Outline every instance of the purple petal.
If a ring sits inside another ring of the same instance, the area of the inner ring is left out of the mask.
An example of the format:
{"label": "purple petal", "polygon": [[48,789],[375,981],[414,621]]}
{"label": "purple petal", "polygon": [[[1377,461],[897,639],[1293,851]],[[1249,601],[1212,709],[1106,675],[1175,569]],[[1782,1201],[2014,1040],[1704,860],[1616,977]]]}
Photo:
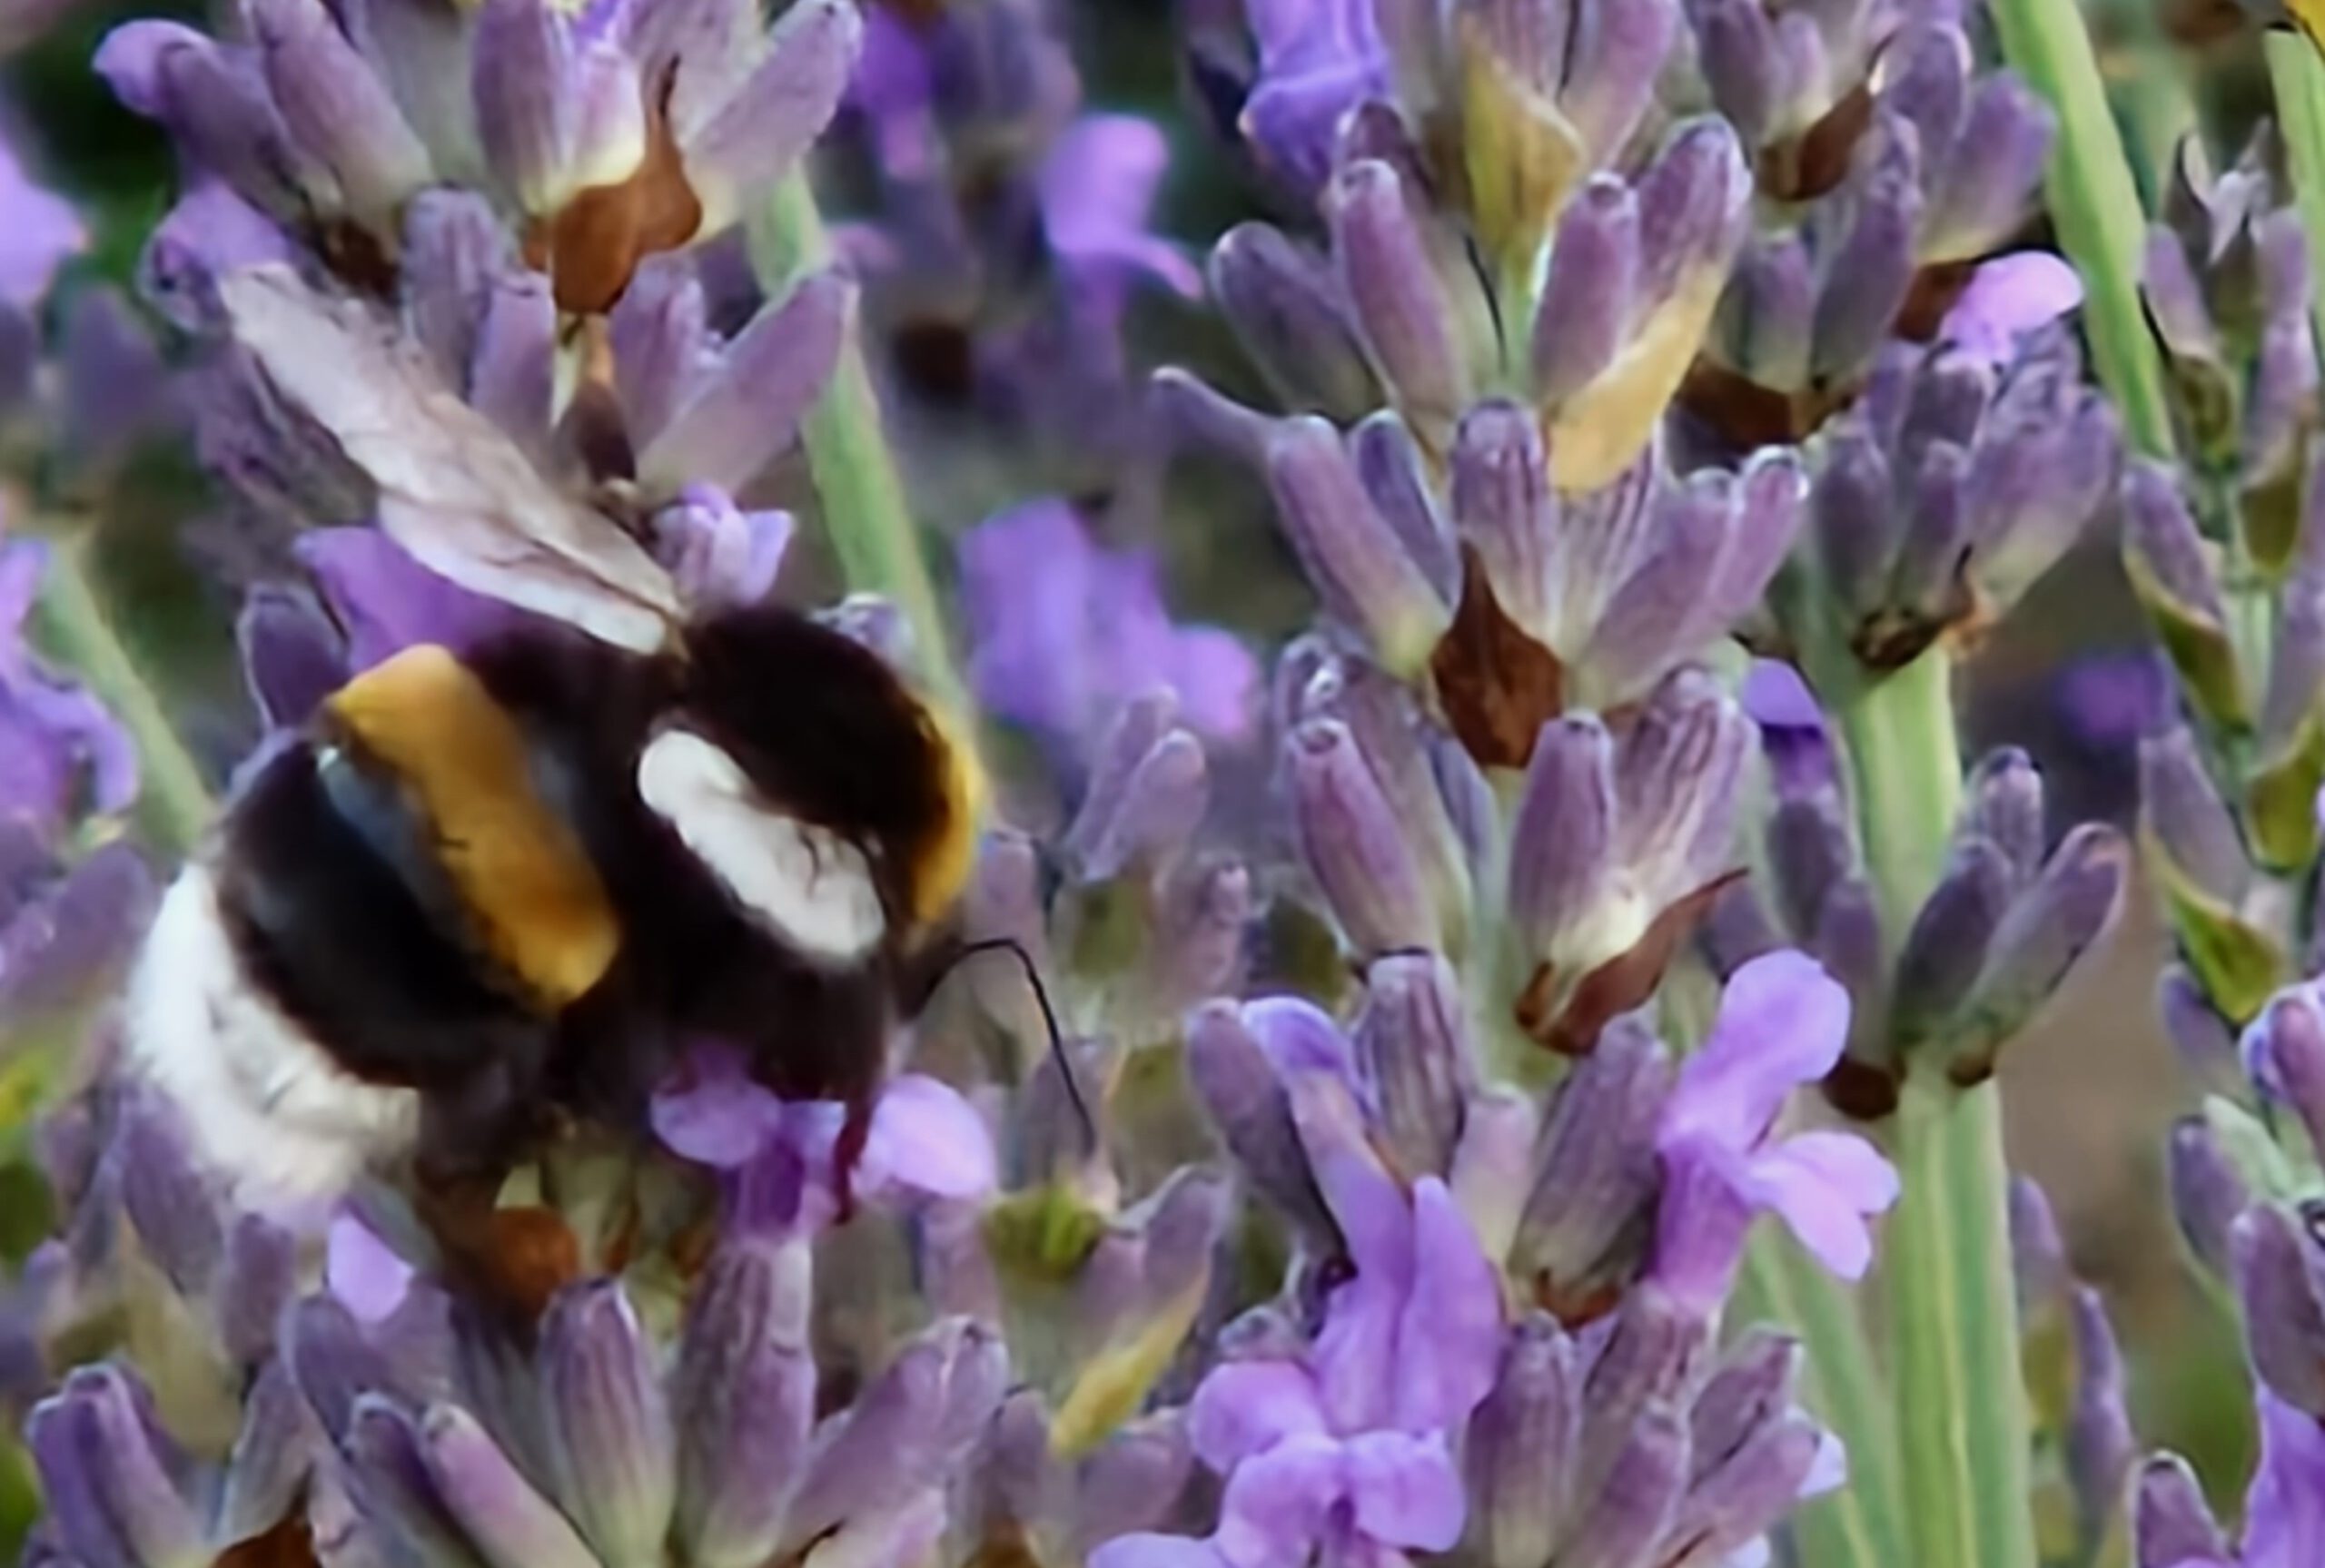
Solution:
{"label": "purple petal", "polygon": [[383,532],[369,528],[329,528],[308,531],[293,546],[348,635],[350,666],[360,673],[411,646],[435,643],[460,652],[523,622],[524,612],[460,587],[428,570]]}
{"label": "purple petal", "polygon": [[1189,1409],[1189,1435],[1197,1455],[1214,1471],[1225,1475],[1248,1458],[1291,1438],[1323,1435],[1327,1422],[1314,1378],[1301,1366],[1283,1361],[1245,1361],[1222,1364],[1204,1377]]}
{"label": "purple petal", "polygon": [[650,1119],[657,1136],[681,1158],[721,1169],[735,1169],[748,1163],[785,1126],[785,1103],[747,1075],[740,1054],[721,1048],[698,1046],[680,1078],[657,1090],[651,1100]]}
{"label": "purple petal", "polygon": [[1117,1537],[1098,1546],[1089,1556],[1087,1568],[1236,1568],[1210,1541],[1143,1532]]}
{"label": "purple petal", "polygon": [[958,1091],[934,1078],[906,1073],[891,1080],[876,1105],[857,1178],[864,1194],[968,1198],[992,1193],[997,1183],[997,1159],[988,1128],[976,1110]]}
{"label": "purple petal", "polygon": [[1364,1533],[1393,1545],[1435,1552],[1447,1551],[1459,1541],[1466,1518],[1466,1502],[1461,1477],[1453,1464],[1441,1434],[1416,1436],[1400,1431],[1364,1434],[1349,1441],[1346,1449],[1346,1484],[1353,1501],[1356,1525]]}
{"label": "purple petal", "polygon": [[60,197],[32,183],[12,149],[0,141],[0,299],[23,308],[38,303],[62,263],[85,245],[87,233],[74,208]]}
{"label": "purple petal", "polygon": [[1778,1215],[1829,1270],[1846,1280],[1861,1277],[1871,1260],[1872,1244],[1865,1217],[1885,1211],[1896,1201],[1899,1187],[1896,1170],[1868,1142],[1850,1132],[1820,1131],[1798,1134],[1750,1160],[1749,1172],[1759,1191],[1759,1205]]}
{"label": "purple petal", "polygon": [[1186,299],[1198,298],[1202,291],[1202,273],[1178,248],[1144,232],[1148,216],[1168,165],[1169,146],[1162,132],[1153,123],[1133,115],[1093,113],[1077,119],[1059,138],[1039,173],[1040,197],[1045,231],[1053,250],[1065,268],[1096,273],[1151,276]]}
{"label": "purple petal", "polygon": [[1442,1181],[1431,1176],[1418,1182],[1413,1194],[1413,1286],[1400,1326],[1395,1376],[1397,1424],[1412,1432],[1451,1428],[1465,1423],[1493,1386],[1500,1356],[1502,1326],[1500,1272],[1484,1253],[1469,1221]]}
{"label": "purple petal", "polygon": [[2325,1429],[2314,1416],[2279,1399],[2263,1386],[2259,1394],[2262,1455],[2249,1494],[2243,1557],[2248,1568],[2289,1568],[2325,1561]]}
{"label": "purple petal", "polygon": [[2016,359],[2019,340],[2079,307],[2084,295],[2078,273],[2062,259],[2044,251],[2019,251],[1982,263],[1940,326],[1938,340],[2003,368]]}
{"label": "purple petal", "polygon": [[332,1219],[328,1229],[325,1281],[329,1290],[361,1322],[374,1326],[386,1320],[404,1302],[416,1272],[411,1266],[393,1251],[379,1235],[353,1213],[342,1213]]}
{"label": "purple petal", "polygon": [[1763,1138],[1793,1089],[1819,1079],[1838,1060],[1846,1040],[1850,1013],[1849,993],[1812,959],[1792,949],[1753,959],[1729,978],[1711,1035],[1702,1050],[1687,1062],[1664,1112],[1657,1136],[1658,1149],[1697,1136],[1712,1139],[1739,1151],[1750,1149]]}
{"label": "purple petal", "polygon": [[1343,1445],[1331,1438],[1295,1437],[1241,1464],[1227,1484],[1215,1540],[1221,1554],[1238,1568],[1304,1568],[1334,1509],[1348,1494]]}

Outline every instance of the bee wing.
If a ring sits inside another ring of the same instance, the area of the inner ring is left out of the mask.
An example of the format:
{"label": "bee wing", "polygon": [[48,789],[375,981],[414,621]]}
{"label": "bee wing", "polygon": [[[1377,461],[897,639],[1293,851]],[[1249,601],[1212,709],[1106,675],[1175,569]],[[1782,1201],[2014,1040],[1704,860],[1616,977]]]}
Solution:
{"label": "bee wing", "polygon": [[320,295],[286,266],[270,263],[231,274],[219,286],[236,339],[254,358],[276,390],[328,431],[380,490],[379,520],[386,532],[428,567],[465,588],[562,620],[607,643],[648,654],[662,646],[683,608],[673,579],[636,541],[605,518],[559,493],[503,431],[453,393],[426,363],[360,302]]}

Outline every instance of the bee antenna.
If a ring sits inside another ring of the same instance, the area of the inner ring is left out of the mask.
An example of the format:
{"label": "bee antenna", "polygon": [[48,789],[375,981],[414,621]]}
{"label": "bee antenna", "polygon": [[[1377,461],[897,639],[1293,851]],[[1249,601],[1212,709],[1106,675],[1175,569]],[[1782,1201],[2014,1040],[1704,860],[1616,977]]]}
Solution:
{"label": "bee antenna", "polygon": [[1098,1147],[1095,1121],[1075,1078],[1054,1010],[1033,959],[1022,943],[1012,937],[995,937],[964,942],[955,952],[945,968],[947,971],[977,956],[989,952],[1006,952],[1015,958],[1039,1008],[1046,1032],[1050,1054],[1055,1061],[1068,1098],[1083,1127],[1088,1149],[1093,1153]]}

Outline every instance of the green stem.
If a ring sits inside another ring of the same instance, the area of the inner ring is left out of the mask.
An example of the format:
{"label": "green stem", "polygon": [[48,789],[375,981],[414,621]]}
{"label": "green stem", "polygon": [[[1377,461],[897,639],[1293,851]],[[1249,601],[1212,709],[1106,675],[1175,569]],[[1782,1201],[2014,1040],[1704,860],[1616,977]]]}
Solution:
{"label": "green stem", "polygon": [[[2036,1550],[2030,1501],[2031,1420],[2021,1369],[1998,1090],[1990,1083],[1959,1093],[1924,1070],[1910,1076],[1895,1133],[1903,1194],[1884,1231],[1885,1297],[1891,1329],[1906,1531],[1915,1568],[2034,1568]],[[1960,800],[1961,780],[1946,653],[1934,648],[1910,666],[1861,692],[1841,713],[1855,776],[1867,861],[1893,952],[1941,872]]]}
{"label": "green stem", "polygon": [[1902,1489],[1891,1397],[1874,1359],[1855,1294],[1777,1227],[1763,1226],[1752,1240],[1730,1312],[1733,1321],[1773,1320],[1796,1331],[1807,1356],[1801,1390],[1806,1403],[1841,1439],[1848,1457],[1848,1484],[1801,1506],[1789,1524],[1798,1562],[1811,1568],[1893,1568],[1902,1561],[1904,1533],[1899,1510]]}
{"label": "green stem", "polygon": [[[968,699],[952,659],[948,634],[904,484],[885,435],[878,399],[863,353],[860,326],[851,321],[829,387],[803,423],[803,441],[829,537],[848,590],[878,594],[898,606],[913,632],[919,666],[938,700],[960,715],[968,712]],[[771,293],[828,260],[828,243],[812,190],[804,177],[796,174],[783,182],[751,227],[754,266]]]}
{"label": "green stem", "polygon": [[2149,456],[2171,457],[2173,439],[2161,357],[2143,312],[2140,284],[2146,227],[2138,192],[2110,106],[2085,22],[2076,0],[1994,0],[1991,9],[2007,62],[2058,112],[2059,133],[2046,183],[2047,202],[2062,248],[2083,278],[2086,292],[2085,321],[2098,377],[2117,406],[2132,446]]}
{"label": "green stem", "polygon": [[[2266,35],[2265,48],[2296,198],[2305,228],[2312,271],[2325,263],[2325,62],[2308,38],[2296,31],[2271,31]],[[2312,290],[2312,320],[2320,340],[2325,340],[2325,290]]]}
{"label": "green stem", "polygon": [[82,545],[62,538],[54,543],[35,616],[35,631],[45,647],[82,678],[134,740],[138,753],[140,792],[135,813],[154,846],[179,855],[192,850],[213,815],[213,803],[202,771],[183,745],[157,697],[123,643],[91,582]]}

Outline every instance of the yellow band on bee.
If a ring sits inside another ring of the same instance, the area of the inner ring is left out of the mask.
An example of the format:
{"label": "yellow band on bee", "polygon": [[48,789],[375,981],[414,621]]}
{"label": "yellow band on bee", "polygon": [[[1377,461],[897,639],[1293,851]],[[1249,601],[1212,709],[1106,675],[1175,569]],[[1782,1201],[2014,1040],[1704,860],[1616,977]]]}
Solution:
{"label": "yellow band on bee", "polygon": [[443,647],[424,644],[406,649],[350,681],[325,705],[367,756],[391,772],[409,792],[431,829],[440,863],[493,956],[549,1006],[563,1006],[588,991],[610,966],[620,942],[619,922],[602,882],[569,825],[549,809],[536,788],[520,728],[471,673]]}
{"label": "yellow band on bee", "polygon": [[924,926],[942,919],[964,893],[975,863],[980,833],[989,803],[987,780],[973,740],[952,715],[932,704],[926,710],[931,731],[939,749],[943,774],[940,785],[946,820],[922,847],[911,869],[912,914]]}

